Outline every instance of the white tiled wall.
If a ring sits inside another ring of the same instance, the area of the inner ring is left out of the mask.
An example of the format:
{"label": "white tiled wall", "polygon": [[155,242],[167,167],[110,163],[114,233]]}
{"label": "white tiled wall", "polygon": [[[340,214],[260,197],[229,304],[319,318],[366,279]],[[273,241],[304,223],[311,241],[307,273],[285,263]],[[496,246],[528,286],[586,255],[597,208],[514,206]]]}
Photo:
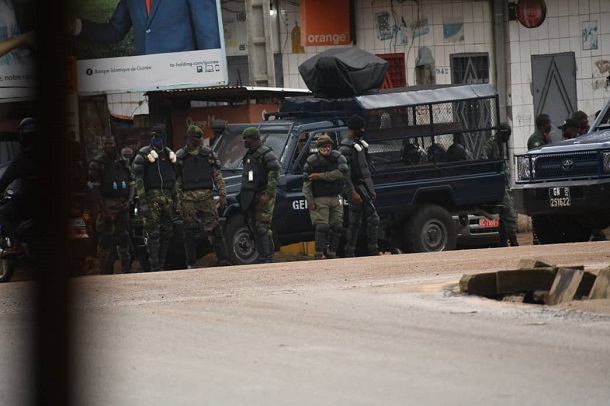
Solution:
{"label": "white tiled wall", "polygon": [[[420,1],[419,6],[414,2],[399,2],[387,0],[356,0],[355,20],[356,24],[356,46],[375,54],[404,53],[406,57],[407,81],[409,85],[415,84],[415,62],[419,47],[426,46],[431,50],[439,71],[450,72],[440,68],[450,68],[450,54],[468,52],[489,52],[493,58],[493,40],[491,8],[488,2],[477,0],[440,0]],[[404,19],[407,25],[420,19],[428,18],[429,33],[414,39],[409,35],[407,45],[397,45],[395,40],[380,40],[376,34],[375,14],[387,10],[399,20]],[[284,73],[284,80],[287,87],[307,88],[298,73],[298,65],[310,57],[327,49],[326,47],[305,47],[306,54],[291,54],[289,49],[283,53]],[[443,43],[443,20],[450,17],[464,20],[464,43]],[[291,2],[282,1],[279,8],[287,14],[290,21],[294,21],[298,16],[298,7]],[[451,74],[444,73],[437,76],[437,83],[443,84],[451,82]],[[286,29],[281,29],[281,36],[286,35]]]}
{"label": "white tiled wall", "polygon": [[[605,85],[605,79],[610,72],[600,72],[595,61],[610,60],[610,0],[547,0],[547,18],[539,28],[527,29],[516,21],[508,22],[510,55],[508,60],[509,82],[509,103],[512,107],[513,115],[513,138],[515,153],[526,151],[527,139],[534,129],[534,112],[531,91],[531,55],[570,52],[575,53],[577,72],[577,108],[589,114],[593,114],[602,107],[610,95],[610,87]],[[583,21],[596,20],[598,24],[598,42],[599,46],[597,50],[582,50],[581,27]]]}
{"label": "white tiled wall", "polygon": [[[610,88],[604,82],[610,72],[599,72],[596,61],[610,60],[610,0],[547,0],[547,18],[540,27],[529,30],[516,21],[507,22],[507,39],[508,43],[507,70],[509,118],[513,126],[514,152],[523,152],[526,148],[527,139],[534,129],[534,111],[531,90],[531,55],[574,52],[577,66],[577,108],[591,114],[600,109],[610,94]],[[408,84],[414,84],[414,70],[418,47],[425,46],[430,48],[435,59],[437,68],[449,68],[437,76],[437,83],[451,83],[450,54],[465,52],[488,52],[493,66],[495,61],[491,1],[473,0],[429,0],[416,2],[410,1],[400,3],[388,0],[355,0],[356,46],[373,53],[405,53]],[[410,35],[408,45],[396,45],[394,41],[382,41],[377,38],[375,26],[375,13],[393,10],[399,18],[403,18],[407,24],[427,16],[430,30],[429,34],[412,40]],[[298,72],[298,65],[308,58],[326,49],[325,47],[305,47],[306,54],[290,54],[290,47],[283,47],[283,56],[285,87],[306,88]],[[443,19],[449,17],[460,17],[464,20],[464,43],[443,43]],[[589,20],[598,20],[598,38],[599,48],[595,50],[582,50],[581,23]],[[280,1],[280,8],[292,23],[298,19],[298,8],[293,1]],[[281,28],[282,42],[286,42],[287,30]],[[495,72],[491,71],[491,83],[495,83]]]}

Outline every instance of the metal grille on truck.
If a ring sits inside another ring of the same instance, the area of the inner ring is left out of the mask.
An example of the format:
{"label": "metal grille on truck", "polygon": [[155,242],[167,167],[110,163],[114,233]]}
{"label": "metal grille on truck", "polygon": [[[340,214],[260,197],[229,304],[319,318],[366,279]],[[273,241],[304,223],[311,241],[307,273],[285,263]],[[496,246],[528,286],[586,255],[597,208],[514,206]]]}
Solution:
{"label": "metal grille on truck", "polygon": [[586,151],[584,152],[575,152],[567,154],[558,154],[540,155],[536,157],[534,166],[536,179],[540,179],[564,177],[599,176],[599,160],[597,151]]}

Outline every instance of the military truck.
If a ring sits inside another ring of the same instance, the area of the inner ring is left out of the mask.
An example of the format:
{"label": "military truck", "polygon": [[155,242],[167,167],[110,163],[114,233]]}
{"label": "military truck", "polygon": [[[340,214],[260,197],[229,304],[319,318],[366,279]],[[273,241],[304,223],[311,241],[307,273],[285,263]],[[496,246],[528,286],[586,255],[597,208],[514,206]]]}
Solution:
{"label": "military truck", "polygon": [[532,224],[539,241],[543,244],[589,241],[593,229],[603,229],[610,226],[610,101],[598,115],[588,133],[573,139],[550,144],[533,149],[524,154],[516,155],[516,181],[513,190],[516,211],[532,217]]}
{"label": "military truck", "polygon": [[380,216],[380,247],[387,252],[428,252],[455,249],[458,223],[469,224],[475,214],[479,223],[470,228],[471,233],[497,233],[497,217],[490,216],[504,193],[503,158],[485,160],[480,158],[483,146],[498,128],[499,112],[497,93],[492,86],[486,84],[467,85],[424,86],[381,90],[369,94],[337,99],[310,96],[287,98],[278,112],[267,115],[265,121],[258,123],[230,124],[212,147],[219,156],[228,192],[228,207],[220,213],[232,264],[247,264],[256,261],[257,253],[250,232],[244,222],[236,197],[240,188],[242,161],[245,151],[241,135],[245,128],[256,125],[264,143],[272,148],[278,157],[281,167],[272,227],[276,249],[286,244],[313,240],[314,232],[302,192],[304,163],[309,155],[316,152],[316,140],[322,134],[328,134],[337,146],[347,134],[346,120],[352,114],[361,114],[366,120],[366,141],[369,145],[369,155],[377,196],[375,205]]}

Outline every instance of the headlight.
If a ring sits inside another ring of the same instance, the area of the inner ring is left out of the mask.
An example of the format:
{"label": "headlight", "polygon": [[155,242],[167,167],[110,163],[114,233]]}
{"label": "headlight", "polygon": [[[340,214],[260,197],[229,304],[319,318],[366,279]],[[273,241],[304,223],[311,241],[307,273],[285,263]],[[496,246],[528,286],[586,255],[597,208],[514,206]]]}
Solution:
{"label": "headlight", "polygon": [[610,151],[603,151],[602,154],[602,165],[603,163],[602,169],[603,173],[610,173]]}
{"label": "headlight", "polygon": [[516,156],[517,177],[517,181],[525,181],[531,179],[530,163],[530,159],[526,156]]}

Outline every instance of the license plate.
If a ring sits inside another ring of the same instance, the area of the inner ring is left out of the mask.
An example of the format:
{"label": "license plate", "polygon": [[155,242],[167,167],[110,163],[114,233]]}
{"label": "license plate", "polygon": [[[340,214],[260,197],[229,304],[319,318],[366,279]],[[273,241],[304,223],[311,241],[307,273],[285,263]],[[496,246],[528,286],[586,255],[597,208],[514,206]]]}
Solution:
{"label": "license plate", "polygon": [[570,187],[554,187],[549,189],[549,199],[550,207],[567,207],[571,206],[571,202]]}
{"label": "license plate", "polygon": [[479,224],[480,228],[495,228],[499,227],[499,218],[490,219],[484,218],[480,219],[479,220]]}

